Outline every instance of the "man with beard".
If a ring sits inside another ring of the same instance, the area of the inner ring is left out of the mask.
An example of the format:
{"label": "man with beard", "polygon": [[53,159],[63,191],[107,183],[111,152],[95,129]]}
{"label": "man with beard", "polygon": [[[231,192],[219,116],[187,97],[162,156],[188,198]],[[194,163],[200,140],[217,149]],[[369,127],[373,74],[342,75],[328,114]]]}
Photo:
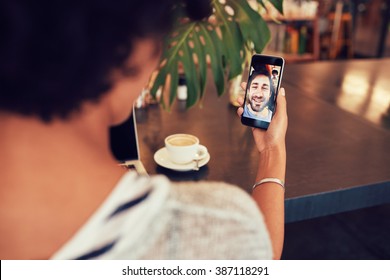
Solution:
{"label": "man with beard", "polygon": [[260,70],[258,71],[254,70],[251,75],[248,82],[246,104],[244,107],[244,111],[243,116],[262,120],[266,121],[270,121],[272,117],[273,110],[269,101],[273,99],[275,90],[269,72],[266,70]]}

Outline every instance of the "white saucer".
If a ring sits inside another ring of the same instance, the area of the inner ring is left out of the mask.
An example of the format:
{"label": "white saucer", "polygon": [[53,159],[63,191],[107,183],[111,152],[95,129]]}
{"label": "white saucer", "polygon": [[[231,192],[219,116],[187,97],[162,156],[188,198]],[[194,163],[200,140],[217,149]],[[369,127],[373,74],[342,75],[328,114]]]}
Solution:
{"label": "white saucer", "polygon": [[[164,147],[160,149],[154,154],[154,159],[157,164],[161,166],[172,170],[179,171],[189,171],[193,170],[195,171],[196,164],[195,162],[191,162],[187,164],[177,164],[170,161],[167,151],[165,147]],[[199,168],[205,165],[209,162],[210,158],[210,153],[209,155],[208,151],[206,157],[200,160],[199,163]]]}

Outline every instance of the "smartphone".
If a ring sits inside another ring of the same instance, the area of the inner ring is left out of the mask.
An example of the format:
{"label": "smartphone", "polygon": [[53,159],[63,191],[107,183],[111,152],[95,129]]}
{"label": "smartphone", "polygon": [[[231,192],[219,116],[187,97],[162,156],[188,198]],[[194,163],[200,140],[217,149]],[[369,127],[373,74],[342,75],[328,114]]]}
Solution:
{"label": "smartphone", "polygon": [[252,56],[250,66],[248,79],[243,106],[244,111],[241,117],[242,124],[253,127],[264,129],[267,130],[276,110],[276,99],[281,83],[285,62],[283,57],[256,54]]}

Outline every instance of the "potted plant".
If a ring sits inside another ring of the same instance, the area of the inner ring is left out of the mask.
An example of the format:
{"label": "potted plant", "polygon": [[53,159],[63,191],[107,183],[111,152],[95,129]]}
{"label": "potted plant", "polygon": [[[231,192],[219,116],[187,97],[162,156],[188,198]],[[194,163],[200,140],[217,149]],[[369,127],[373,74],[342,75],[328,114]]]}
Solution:
{"label": "potted plant", "polygon": [[261,53],[266,45],[270,38],[270,32],[258,9],[267,12],[267,5],[272,5],[278,12],[283,13],[283,0],[227,0],[211,0],[213,13],[209,18],[192,23],[182,16],[183,7],[177,6],[173,12],[177,13],[178,20],[173,33],[166,38],[164,50],[158,71],[153,76],[150,83],[150,93],[155,98],[159,90],[166,97],[160,98],[160,103],[165,107],[170,107],[176,98],[179,76],[180,72],[184,75],[187,83],[188,96],[186,101],[187,108],[197,103],[203,96],[207,79],[207,68],[210,67],[218,95],[223,95],[227,82],[242,73],[246,62],[253,52]]}

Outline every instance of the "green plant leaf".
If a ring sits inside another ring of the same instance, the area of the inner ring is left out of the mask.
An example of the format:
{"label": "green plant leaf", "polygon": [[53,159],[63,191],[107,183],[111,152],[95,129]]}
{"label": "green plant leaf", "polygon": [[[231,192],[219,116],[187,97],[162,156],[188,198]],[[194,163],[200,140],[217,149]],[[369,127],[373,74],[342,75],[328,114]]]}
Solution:
{"label": "green plant leaf", "polygon": [[247,2],[240,3],[239,5],[233,1],[237,12],[237,21],[240,27],[240,29],[247,43],[252,41],[254,50],[258,53],[261,53],[268,42],[270,38],[270,32],[268,27],[266,23],[259,14],[251,8]]}
{"label": "green plant leaf", "polygon": [[[165,38],[164,49],[158,72],[149,83],[151,95],[156,96],[157,91],[161,90],[163,95],[169,94],[169,99],[161,97],[160,102],[165,109],[167,99],[169,108],[176,99],[179,74],[183,71],[187,82],[187,107],[192,106],[202,98],[206,87],[207,79],[207,68],[210,67],[213,75],[213,81],[216,86],[218,96],[224,93],[227,80],[236,77],[242,73],[245,60],[253,52],[261,53],[270,38],[270,33],[266,23],[258,12],[252,9],[246,0],[211,0],[214,12],[210,18],[194,23],[183,17],[182,6],[178,5],[173,12],[178,16],[177,24],[172,35]],[[279,12],[283,11],[283,0],[269,0]],[[257,0],[259,4],[264,5],[263,0]]]}
{"label": "green plant leaf", "polygon": [[187,100],[186,104],[188,108],[195,104],[198,99],[199,85],[199,79],[198,79],[196,66],[193,60],[192,53],[188,45],[183,43],[182,47],[183,55],[180,55],[179,60],[182,61],[187,87]]}
{"label": "green plant leaf", "polygon": [[220,3],[219,1],[215,1],[215,14],[218,19],[221,23],[219,27],[221,31],[222,38],[224,42],[223,46],[225,47],[225,55],[226,62],[228,66],[228,78],[229,80],[238,75],[242,72],[243,50],[244,45],[244,41],[238,25],[234,17],[236,13],[232,6],[232,2],[236,2],[229,0],[224,4]]}
{"label": "green plant leaf", "polygon": [[225,83],[224,78],[224,68],[222,59],[223,55],[222,50],[222,41],[218,37],[215,30],[208,31],[206,27],[202,25],[200,29],[199,33],[201,37],[205,42],[205,50],[206,56],[208,56],[210,60],[210,64],[213,75],[215,85],[216,85],[218,95],[223,95]]}
{"label": "green plant leaf", "polygon": [[[268,0],[268,2],[270,2],[283,16],[283,0]],[[263,0],[257,0],[258,3],[266,10],[267,10],[267,6],[265,4]]]}
{"label": "green plant leaf", "polygon": [[207,66],[206,53],[200,39],[200,30],[199,26],[196,26],[194,30],[195,34],[192,38],[193,42],[193,52],[196,56],[196,61],[195,61],[198,65],[199,74],[200,90],[199,98],[202,99],[205,90],[207,78]]}
{"label": "green plant leaf", "polygon": [[259,2],[261,6],[266,10],[267,10],[267,8],[263,0],[257,0],[258,4]]}
{"label": "green plant leaf", "polygon": [[242,73],[242,66],[244,58],[243,54],[244,50],[244,42],[241,31],[239,29],[239,25],[235,22],[228,22],[225,26],[221,27],[222,34],[226,37],[226,41],[228,41],[224,45],[226,49],[226,61],[228,65],[228,78],[229,80]]}
{"label": "green plant leaf", "polygon": [[[190,24],[184,25],[181,27],[177,27],[177,34],[173,35],[165,40],[164,51],[161,60],[158,74],[152,82],[153,86],[151,88],[150,93],[155,99],[157,94],[156,94],[159,89],[161,89],[162,95],[167,91],[165,87],[168,80],[170,80],[169,95],[169,107],[173,103],[177,94],[178,69],[180,61],[179,57],[179,53],[187,42],[187,38],[191,32],[193,28],[194,24],[192,23]],[[164,108],[166,107],[165,100],[162,96],[160,102]],[[188,56],[188,53],[185,54]]]}
{"label": "green plant leaf", "polygon": [[[172,70],[172,69],[165,67],[167,68],[162,68],[158,73],[154,80],[153,85],[150,90],[150,93],[154,99],[157,99],[157,93],[160,89],[162,93],[164,91],[164,87],[168,71]],[[160,102],[165,109],[165,105],[162,98],[161,97]],[[174,62],[172,59],[172,63]]]}
{"label": "green plant leaf", "polygon": [[171,71],[168,77],[170,77],[170,90],[169,101],[169,105],[170,107],[173,103],[176,97],[177,93],[178,83],[179,77],[178,73],[178,69],[177,67],[173,67],[172,66]]}
{"label": "green plant leaf", "polygon": [[275,8],[283,15],[283,0],[269,0],[270,4],[271,2]]}

